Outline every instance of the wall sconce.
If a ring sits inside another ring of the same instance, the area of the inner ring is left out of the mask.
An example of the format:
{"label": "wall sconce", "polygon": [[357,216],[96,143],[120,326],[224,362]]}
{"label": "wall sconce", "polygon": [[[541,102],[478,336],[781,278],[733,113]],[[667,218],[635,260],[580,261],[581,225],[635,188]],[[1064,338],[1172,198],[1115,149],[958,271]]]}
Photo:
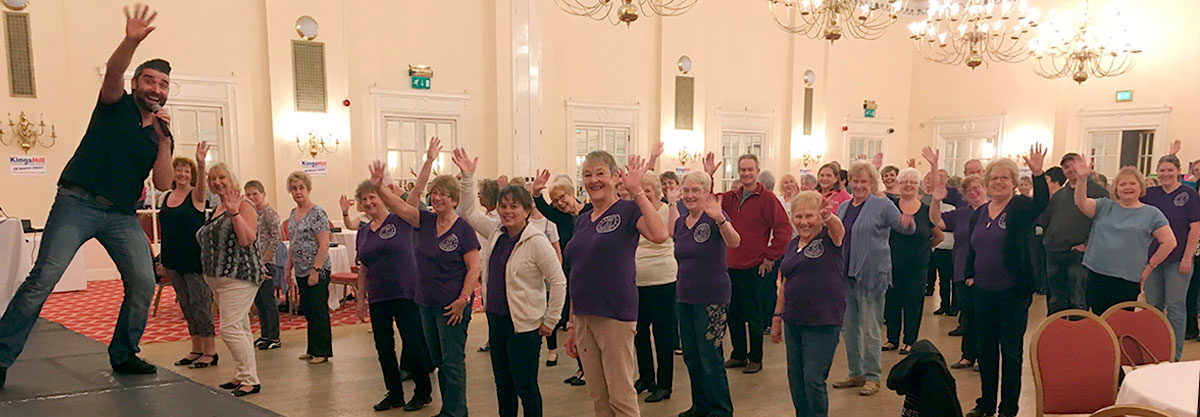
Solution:
{"label": "wall sconce", "polygon": [[681,148],[677,156],[677,158],[680,162],[681,165],[685,166],[694,161],[702,161],[703,155],[699,152],[688,152],[687,147]]}
{"label": "wall sconce", "polygon": [[[17,122],[14,122],[9,114],[9,125],[12,130],[10,134],[15,135],[13,142],[20,146],[26,154],[37,144],[45,148],[51,148],[56,142],[56,135],[55,126],[51,125],[51,133],[49,137],[49,142],[41,139],[45,132],[46,125],[44,119],[38,122],[35,129],[35,124],[30,120],[24,112],[21,112]],[[0,129],[0,143],[7,146],[11,143],[4,139],[4,132]]]}
{"label": "wall sconce", "polygon": [[823,159],[824,155],[818,153],[814,153],[807,151],[805,151],[800,158],[801,163],[806,169],[813,165],[820,163]]}
{"label": "wall sconce", "polygon": [[319,135],[312,131],[307,133],[307,139],[303,139],[299,136],[296,137],[296,144],[298,149],[302,152],[308,152],[314,159],[320,152],[331,153],[335,153],[340,145],[340,140],[334,138],[332,146],[328,146],[326,136]]}

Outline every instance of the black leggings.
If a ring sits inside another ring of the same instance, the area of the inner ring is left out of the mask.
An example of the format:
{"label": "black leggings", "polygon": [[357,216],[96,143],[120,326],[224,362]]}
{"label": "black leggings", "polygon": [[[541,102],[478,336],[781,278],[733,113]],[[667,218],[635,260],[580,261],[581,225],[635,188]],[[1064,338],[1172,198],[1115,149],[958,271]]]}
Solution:
{"label": "black leggings", "polygon": [[1089,274],[1086,299],[1089,307],[1094,314],[1100,315],[1113,305],[1127,301],[1136,301],[1141,291],[1140,284],[1116,277],[1109,276],[1097,273],[1088,269]]}
{"label": "black leggings", "polygon": [[[678,345],[678,325],[675,306],[676,284],[672,283],[654,286],[638,287],[639,299],[639,312],[634,342],[639,373],[639,380],[661,390],[671,390],[673,381],[674,348]],[[653,349],[651,342],[653,335]]]}

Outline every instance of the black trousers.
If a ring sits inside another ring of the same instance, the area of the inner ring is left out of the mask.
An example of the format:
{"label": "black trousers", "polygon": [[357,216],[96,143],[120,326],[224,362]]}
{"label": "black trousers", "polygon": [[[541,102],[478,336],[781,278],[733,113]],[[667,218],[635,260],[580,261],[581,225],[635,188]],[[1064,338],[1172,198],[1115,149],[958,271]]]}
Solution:
{"label": "black trousers", "polygon": [[885,307],[884,316],[888,343],[897,344],[901,341],[901,334],[903,331],[903,344],[911,345],[917,341],[924,301],[923,292],[924,288],[919,281],[915,283],[906,283],[897,278],[894,283],[899,284],[888,289],[885,296]]}
{"label": "black trousers", "polygon": [[999,413],[1017,415],[1020,392],[1023,357],[1023,340],[1026,328],[1031,297],[1014,287],[1006,290],[992,291],[976,288],[970,289],[974,301],[979,350],[978,361],[980,368],[982,394],[976,403],[976,409],[988,414],[997,411],[997,390],[999,390]]}
{"label": "black trousers", "polygon": [[931,261],[927,264],[926,275],[926,281],[925,285],[924,290],[926,296],[931,296],[936,290],[938,288],[936,284],[937,272],[935,264]]}
{"label": "black trousers", "polygon": [[962,332],[962,338],[960,346],[962,354],[961,359],[975,361],[978,356],[978,330],[975,322],[976,320],[974,303],[972,295],[972,287],[968,286],[965,282],[954,282],[956,294],[956,300],[959,300],[960,309],[959,320],[959,326]]}
{"label": "black trousers", "polygon": [[728,269],[732,283],[731,302],[729,307],[728,322],[732,352],[731,359],[761,362],[763,355],[763,333],[764,325],[760,311],[761,298],[759,288],[763,278],[758,272],[758,267],[746,269]]}
{"label": "black trousers", "polygon": [[939,290],[940,300],[939,308],[942,310],[960,310],[962,307],[958,298],[954,296],[953,279],[954,274],[953,267],[953,254],[952,250],[944,249],[936,249],[932,251],[931,264],[936,271],[939,278],[938,286]]}
{"label": "black trousers", "polygon": [[[678,324],[675,305],[676,283],[671,283],[653,286],[638,287],[639,299],[639,311],[634,342],[639,375],[638,380],[649,384],[659,390],[672,390],[673,380],[674,348],[679,345],[678,334]],[[650,338],[653,337],[653,349]]]}
{"label": "black trousers", "polygon": [[1195,337],[1199,332],[1197,324],[1197,297],[1200,296],[1200,268],[1194,268],[1192,276],[1188,287],[1186,303],[1186,331],[1185,335],[1189,335]]}
{"label": "black trousers", "polygon": [[278,305],[274,293],[274,285],[273,278],[267,278],[261,284],[254,300],[254,303],[258,313],[261,332],[260,337],[269,340],[278,341],[280,337],[279,334],[280,330]]}
{"label": "black trousers", "polygon": [[327,302],[329,294],[330,272],[326,270],[321,270],[317,285],[311,286],[307,285],[307,277],[297,277],[296,281],[299,288],[300,303],[307,323],[307,354],[320,357],[332,357],[331,329],[330,316]]}
{"label": "black trousers", "polygon": [[760,303],[760,311],[762,314],[762,321],[764,325],[764,329],[770,327],[773,320],[773,315],[777,297],[777,289],[781,260],[777,260],[774,264],[772,270],[765,276],[760,284],[760,292],[761,296]]}
{"label": "black trousers", "polygon": [[[413,300],[403,299],[393,299],[368,304],[375,346],[382,371],[384,376],[385,386],[389,393],[399,393],[403,399],[403,387],[400,366],[403,362],[403,368],[410,373],[415,384],[414,398],[429,398],[432,391],[430,376],[432,365],[421,325],[418,306]],[[403,344],[399,364],[397,361],[393,323],[398,330]]]}
{"label": "black trousers", "polygon": [[536,330],[516,334],[510,316],[496,314],[487,312],[490,353],[497,394],[499,417],[516,417],[518,413],[518,398],[523,408],[525,417],[542,417],[542,400],[537,379],[541,338]]}
{"label": "black trousers", "polygon": [[1136,301],[1141,291],[1140,284],[1116,277],[1109,276],[1097,273],[1088,269],[1089,275],[1087,285],[1087,303],[1093,314],[1100,315],[1113,305],[1127,301]]}

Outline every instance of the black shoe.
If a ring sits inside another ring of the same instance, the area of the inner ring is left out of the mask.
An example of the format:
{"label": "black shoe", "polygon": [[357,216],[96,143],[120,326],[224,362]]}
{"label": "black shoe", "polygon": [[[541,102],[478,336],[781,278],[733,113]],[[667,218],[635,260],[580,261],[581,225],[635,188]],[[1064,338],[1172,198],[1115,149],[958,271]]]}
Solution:
{"label": "black shoe", "polygon": [[963,359],[949,366],[952,369],[965,369],[974,367],[976,361],[972,360]]}
{"label": "black shoe", "polygon": [[266,340],[266,339],[259,337],[261,338],[256,339],[254,343],[254,347],[259,349],[262,350],[261,344],[262,345]]}
{"label": "black shoe", "polygon": [[940,308],[936,310],[931,314],[938,315],[945,315],[946,313],[946,309],[942,308]]}
{"label": "black shoe", "polygon": [[8,367],[0,367],[0,389],[3,389],[6,380],[7,368]]}
{"label": "black shoe", "polygon": [[655,389],[644,401],[647,403],[652,403],[659,402],[666,399],[670,399],[672,391],[668,389]]}
{"label": "black shoe", "polygon": [[586,385],[586,381],[584,376],[582,375],[572,380],[569,384],[573,386],[582,386]]}
{"label": "black shoe", "polygon": [[402,392],[393,393],[389,391],[385,398],[372,407],[376,411],[384,411],[396,408],[404,407],[405,403]]}
{"label": "black shoe", "polygon": [[1196,339],[1200,336],[1200,332],[1196,332],[1192,331],[1194,332],[1189,332],[1185,333],[1185,340],[1189,340]]}
{"label": "black shoe", "polygon": [[423,396],[414,396],[408,403],[403,406],[403,410],[407,412],[416,411],[421,409],[432,401],[429,395]]}
{"label": "black shoe", "polygon": [[948,309],[945,314],[947,316],[951,317],[955,317],[959,315],[959,310],[955,309]]}
{"label": "black shoe", "polygon": [[1002,412],[1001,412],[997,415],[1000,417],[1015,417],[1016,415],[1016,413],[1011,413],[1013,414]]}
{"label": "black shoe", "polygon": [[743,359],[730,359],[724,362],[724,368],[730,369],[735,368],[743,368],[747,366],[747,361]]}
{"label": "black shoe", "polygon": [[175,366],[186,366],[191,364],[202,357],[204,355],[200,352],[190,352],[188,356],[195,355],[200,355],[194,358],[186,357],[182,358],[174,363]]}
{"label": "black shoe", "polygon": [[950,336],[959,336],[957,337],[963,336],[963,331],[961,327],[956,327],[956,328],[952,330],[947,334]]}
{"label": "black shoe", "polygon": [[655,384],[639,380],[635,382],[634,387],[637,394],[641,394],[641,393],[652,389]]}
{"label": "black shoe", "polygon": [[887,342],[887,343],[881,346],[881,351],[885,352],[890,351],[896,350],[898,347],[896,343],[891,342]]}
{"label": "black shoe", "polygon": [[752,374],[762,371],[763,367],[761,362],[749,361],[745,368],[742,372],[745,374]]}
{"label": "black shoe", "polygon": [[687,410],[682,412],[677,415],[677,417],[706,417],[705,415],[699,412],[694,409],[689,409]]}
{"label": "black shoe", "polygon": [[219,361],[219,355],[214,353],[213,355],[204,355],[199,359],[202,359],[206,356],[210,357],[213,360],[206,362],[202,362],[197,359],[197,361],[192,362],[189,367],[195,369],[199,369],[208,367],[213,366],[217,366]]}
{"label": "black shoe", "polygon": [[259,350],[266,350],[277,349],[282,346],[280,340],[264,340],[260,347],[259,345]]}
{"label": "black shoe", "polygon": [[242,389],[241,387],[245,387],[248,385],[243,385],[237,389],[233,390],[232,393],[235,397],[240,397],[252,394],[260,393],[261,389],[261,384],[256,384],[249,387],[253,388],[247,391]]}
{"label": "black shoe", "polygon": [[966,413],[964,417],[991,417],[995,415],[994,413],[984,412],[978,409],[973,409]]}
{"label": "black shoe", "polygon": [[573,385],[575,381],[579,379],[579,377],[574,375],[563,380],[564,385],[565,384],[569,384]]}
{"label": "black shoe", "polygon": [[903,346],[898,349],[898,353],[901,355],[907,355],[909,352],[909,346],[905,345],[907,346]]}
{"label": "black shoe", "polygon": [[770,336],[771,334],[771,328],[772,327],[769,326],[765,327],[762,334],[765,336]]}
{"label": "black shoe", "polygon": [[227,382],[220,385],[219,384],[219,388],[227,390],[232,390],[238,388],[240,385],[240,383],[231,382]]}
{"label": "black shoe", "polygon": [[130,356],[127,360],[121,363],[112,365],[113,371],[117,373],[126,374],[156,374],[156,367],[135,356]]}

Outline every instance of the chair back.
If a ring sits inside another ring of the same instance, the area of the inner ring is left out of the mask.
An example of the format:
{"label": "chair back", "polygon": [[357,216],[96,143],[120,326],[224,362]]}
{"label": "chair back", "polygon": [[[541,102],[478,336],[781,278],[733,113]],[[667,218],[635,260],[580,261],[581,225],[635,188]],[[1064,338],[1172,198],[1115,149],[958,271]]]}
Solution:
{"label": "chair back", "polygon": [[1100,318],[1084,310],[1071,309],[1058,312],[1045,319],[1038,327],[1031,339],[1029,353],[1032,365],[1037,396],[1036,403],[1037,417],[1049,414],[1086,414],[1114,404],[1118,390],[1118,378],[1120,351],[1115,334]]}
{"label": "chair back", "polygon": [[1175,346],[1173,329],[1164,313],[1156,308],[1144,302],[1130,301],[1113,305],[1100,316],[1117,336],[1122,353],[1122,365],[1135,367],[1142,365],[1168,361],[1172,361],[1175,356]]}
{"label": "chair back", "polygon": [[1146,406],[1129,404],[1124,405],[1114,405],[1100,410],[1090,415],[1090,417],[1120,417],[1124,416],[1129,417],[1173,417],[1165,411]]}

